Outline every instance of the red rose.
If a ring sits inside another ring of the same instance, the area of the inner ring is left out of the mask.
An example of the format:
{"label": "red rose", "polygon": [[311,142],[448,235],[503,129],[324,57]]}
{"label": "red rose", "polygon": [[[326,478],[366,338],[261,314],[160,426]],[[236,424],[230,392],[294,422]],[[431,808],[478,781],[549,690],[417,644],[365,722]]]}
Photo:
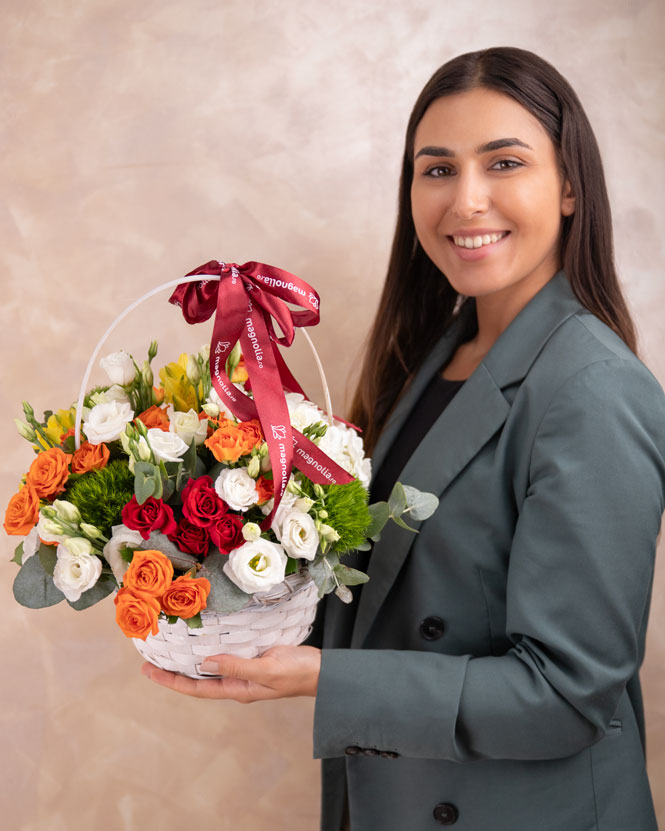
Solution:
{"label": "red rose", "polygon": [[151,531],[156,530],[168,535],[174,532],[177,526],[171,507],[163,503],[162,499],[148,498],[143,504],[139,505],[134,495],[131,500],[122,508],[122,520],[125,526],[133,530],[137,530],[144,539],[149,539]]}
{"label": "red rose", "polygon": [[243,522],[240,516],[230,513],[223,516],[213,525],[211,525],[209,531],[212,542],[219,548],[220,552],[226,554],[243,543],[244,539],[242,534]]}
{"label": "red rose", "polygon": [[186,518],[199,527],[209,527],[227,513],[228,508],[226,504],[219,496],[213,486],[213,482],[211,476],[202,476],[196,479],[189,479],[182,493],[183,504],[182,509]]}
{"label": "red rose", "polygon": [[206,557],[209,547],[209,533],[207,528],[198,526],[183,517],[179,522],[175,532],[169,535],[169,539],[176,544],[181,551],[198,556],[202,555]]}

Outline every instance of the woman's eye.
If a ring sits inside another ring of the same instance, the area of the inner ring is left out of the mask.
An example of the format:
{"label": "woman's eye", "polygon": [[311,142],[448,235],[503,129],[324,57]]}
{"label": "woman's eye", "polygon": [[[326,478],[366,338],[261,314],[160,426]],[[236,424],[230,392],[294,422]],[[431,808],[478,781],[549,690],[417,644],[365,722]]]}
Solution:
{"label": "woman's eye", "polygon": [[[436,178],[442,178],[447,177],[451,174],[448,171],[452,170],[447,166],[438,165],[425,170],[425,176]],[[514,160],[503,159],[498,161],[493,165],[493,169],[500,165],[508,165],[497,168],[501,171],[512,170],[522,166],[523,164]]]}

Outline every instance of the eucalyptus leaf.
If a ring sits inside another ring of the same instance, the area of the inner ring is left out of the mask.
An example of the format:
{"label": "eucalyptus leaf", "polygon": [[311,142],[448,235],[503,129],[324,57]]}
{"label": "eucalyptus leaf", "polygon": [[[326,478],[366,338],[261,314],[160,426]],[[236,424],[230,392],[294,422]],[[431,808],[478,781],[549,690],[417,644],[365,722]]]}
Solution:
{"label": "eucalyptus leaf", "polygon": [[165,502],[172,496],[175,491],[175,484],[171,478],[162,481],[163,492],[161,497]]}
{"label": "eucalyptus leaf", "polygon": [[139,548],[145,550],[157,550],[162,552],[172,563],[175,568],[184,571],[196,565],[198,561],[194,556],[188,553],[180,551],[174,543],[160,531],[152,531],[149,538],[141,541]]}
{"label": "eucalyptus leaf", "polygon": [[37,551],[37,555],[45,572],[52,577],[57,561],[57,555],[56,546],[41,543],[39,548]]}
{"label": "eucalyptus leaf", "polygon": [[[372,549],[372,546],[370,542],[364,542],[357,546],[356,550],[361,551],[368,551]],[[378,534],[376,537],[372,537],[373,541],[377,541],[379,537]]]}
{"label": "eucalyptus leaf", "polygon": [[412,531],[414,533],[419,533],[418,529],[415,529],[410,526],[399,516],[393,516],[392,518],[395,523],[402,528],[406,530]]}
{"label": "eucalyptus leaf", "polygon": [[16,547],[14,555],[11,561],[17,563],[20,567],[22,564],[24,551],[23,547],[24,543],[22,542]]}
{"label": "eucalyptus leaf", "polygon": [[113,580],[109,578],[100,577],[100,579],[89,589],[81,594],[79,600],[75,601],[67,601],[71,607],[78,611],[88,608],[100,601],[112,593],[117,586]]}
{"label": "eucalyptus leaf", "polygon": [[202,621],[200,613],[197,614],[189,618],[185,619],[185,622],[189,628],[194,629],[199,629],[203,627]]}
{"label": "eucalyptus leaf", "polygon": [[318,596],[321,598],[333,590],[336,585],[333,576],[333,570],[339,563],[339,556],[333,553],[317,557],[313,561],[307,565],[307,569],[313,581],[318,589]]}
{"label": "eucalyptus leaf", "polygon": [[372,518],[371,524],[365,532],[366,536],[372,538],[378,535],[385,525],[389,518],[390,514],[390,509],[388,503],[384,501],[380,501],[369,505],[368,509]]}
{"label": "eucalyptus leaf", "polygon": [[368,582],[369,576],[363,572],[349,567],[340,563],[334,567],[334,572],[340,583],[344,585],[356,585]]}
{"label": "eucalyptus leaf", "polygon": [[420,521],[428,518],[436,511],[439,501],[438,497],[431,493],[422,491],[404,484],[403,488],[406,496],[408,508],[408,512],[413,519]]}
{"label": "eucalyptus leaf", "polygon": [[26,607],[36,609],[54,605],[64,600],[64,594],[56,588],[51,577],[44,570],[39,557],[33,556],[28,559],[16,575],[13,586],[13,593],[17,602]]}
{"label": "eucalyptus leaf", "polygon": [[182,467],[190,476],[194,475],[196,467],[197,456],[195,439],[193,438],[186,452],[182,457]]}
{"label": "eucalyptus leaf", "polygon": [[245,606],[251,598],[251,595],[246,593],[230,580],[223,570],[224,563],[228,560],[227,556],[222,555],[217,551],[208,554],[198,575],[209,580],[211,588],[207,601],[206,609],[220,614],[231,613],[237,611]]}
{"label": "eucalyptus leaf", "polygon": [[134,488],[137,502],[141,505],[145,503],[147,499],[154,495],[156,490],[156,480],[152,477],[147,477],[144,473],[135,471],[135,477]]}
{"label": "eucalyptus leaf", "polygon": [[396,482],[392,490],[388,500],[388,505],[390,510],[390,514],[394,517],[399,516],[403,513],[407,506],[407,500],[403,485],[399,482]]}

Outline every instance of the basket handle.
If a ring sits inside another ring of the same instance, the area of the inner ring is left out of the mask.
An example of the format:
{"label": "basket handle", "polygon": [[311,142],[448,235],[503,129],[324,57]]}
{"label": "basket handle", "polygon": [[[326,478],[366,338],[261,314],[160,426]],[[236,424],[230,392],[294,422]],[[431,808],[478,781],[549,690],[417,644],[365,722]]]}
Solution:
{"label": "basket handle", "polygon": [[[219,275],[211,275],[199,274],[194,276],[184,277],[164,283],[152,289],[131,304],[116,317],[98,342],[87,365],[80,389],[77,405],[75,420],[75,446],[77,450],[80,446],[80,440],[82,413],[88,381],[97,357],[102,347],[111,333],[124,318],[146,300],[160,292],[183,283],[198,282],[205,279],[217,281],[221,279]],[[312,341],[308,333],[302,328],[301,330],[312,351],[322,384],[327,411],[328,425],[333,426],[333,411],[329,389],[321,361]]]}

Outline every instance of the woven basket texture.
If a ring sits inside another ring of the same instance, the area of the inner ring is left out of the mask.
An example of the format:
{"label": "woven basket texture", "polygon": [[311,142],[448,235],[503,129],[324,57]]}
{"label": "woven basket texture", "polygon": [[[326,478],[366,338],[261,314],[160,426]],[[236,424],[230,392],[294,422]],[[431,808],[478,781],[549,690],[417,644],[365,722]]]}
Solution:
{"label": "woven basket texture", "polygon": [[319,598],[317,587],[304,569],[301,573],[288,575],[283,582],[269,591],[255,594],[246,606],[234,613],[222,615],[204,610],[201,614],[202,628],[192,629],[181,619],[172,625],[160,617],[158,635],[148,635],[147,640],[132,639],[139,653],[147,660],[158,667],[196,678],[211,678],[210,674],[200,674],[199,667],[205,657],[224,653],[246,658],[257,657],[274,645],[298,645],[306,639],[311,630]]}

